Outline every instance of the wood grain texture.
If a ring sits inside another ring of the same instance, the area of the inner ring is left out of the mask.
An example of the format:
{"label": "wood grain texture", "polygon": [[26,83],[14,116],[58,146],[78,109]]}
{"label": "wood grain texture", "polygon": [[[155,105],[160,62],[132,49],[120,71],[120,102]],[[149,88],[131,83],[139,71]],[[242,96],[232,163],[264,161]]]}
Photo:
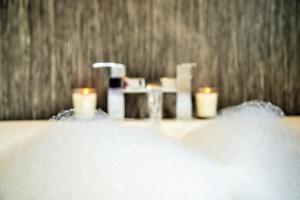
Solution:
{"label": "wood grain texture", "polygon": [[137,118],[142,119],[147,118],[149,117],[148,104],[148,95],[145,93],[140,93],[134,94],[130,93],[126,93],[124,94],[125,106],[125,117],[128,118]]}
{"label": "wood grain texture", "polygon": [[162,108],[162,117],[168,119],[172,119],[176,118],[176,101],[177,97],[176,93],[172,92],[165,92],[163,93]]}
{"label": "wood grain texture", "polygon": [[111,61],[123,63],[127,66],[128,76],[143,76],[149,81],[156,81],[163,76],[176,77],[176,64],[184,62],[196,62],[198,66],[194,79],[193,88],[206,84],[217,86],[220,92],[219,107],[222,108],[248,100],[255,99],[270,101],[284,109],[287,114],[300,114],[300,2],[296,0],[145,0],[46,0],[0,0],[0,120],[17,119],[41,119],[48,118],[61,110],[71,108],[71,94],[74,87],[92,86],[96,87],[100,97],[98,103],[99,107],[106,109],[106,101],[107,77],[104,71],[92,71],[91,64],[97,61]]}

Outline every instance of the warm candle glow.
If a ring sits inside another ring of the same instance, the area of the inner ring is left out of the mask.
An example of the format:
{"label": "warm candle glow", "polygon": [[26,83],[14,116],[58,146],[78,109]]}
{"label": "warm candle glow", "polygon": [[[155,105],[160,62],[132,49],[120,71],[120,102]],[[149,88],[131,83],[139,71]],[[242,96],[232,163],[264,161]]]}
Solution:
{"label": "warm candle glow", "polygon": [[95,89],[93,88],[76,88],[75,90],[74,88],[74,93],[78,93],[86,95],[90,94],[95,93]]}
{"label": "warm candle glow", "polygon": [[75,112],[75,116],[81,118],[86,118],[93,117],[96,111],[97,94],[94,88],[75,88],[72,95],[73,105],[73,107]]}
{"label": "warm candle glow", "polygon": [[218,94],[216,88],[212,87],[200,87],[196,93],[195,95],[196,99],[197,116],[203,118],[210,118],[216,116],[217,112],[217,104]]}
{"label": "warm candle glow", "polygon": [[205,87],[204,89],[204,93],[211,93],[211,88],[209,87]]}
{"label": "warm candle glow", "polygon": [[216,88],[212,87],[205,86],[207,87],[200,87],[198,90],[198,92],[208,94],[212,93],[216,93],[217,92]]}
{"label": "warm candle glow", "polygon": [[90,92],[88,88],[84,88],[83,90],[83,94],[89,94],[89,92]]}

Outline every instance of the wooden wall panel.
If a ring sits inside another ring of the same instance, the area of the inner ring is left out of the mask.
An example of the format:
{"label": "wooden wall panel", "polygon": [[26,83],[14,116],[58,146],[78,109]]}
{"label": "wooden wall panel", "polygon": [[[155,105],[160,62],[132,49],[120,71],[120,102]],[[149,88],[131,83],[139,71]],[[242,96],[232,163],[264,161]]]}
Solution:
{"label": "wooden wall panel", "polygon": [[296,0],[156,0],[90,0],[86,1],[76,0],[1,0],[0,5],[0,119],[39,119],[48,118],[61,110],[70,108],[72,87],[95,86],[100,96],[98,103],[104,110],[106,106],[105,92],[107,85],[106,71],[92,71],[91,64],[97,61],[111,61],[123,63],[127,66],[128,76],[144,76],[149,81],[156,81],[163,76],[175,77],[176,64],[184,62],[196,62],[198,66],[195,75],[194,89],[203,83],[218,86],[220,93],[219,104],[221,108],[252,99],[258,99],[270,101],[280,106],[289,114],[300,114],[300,2]]}

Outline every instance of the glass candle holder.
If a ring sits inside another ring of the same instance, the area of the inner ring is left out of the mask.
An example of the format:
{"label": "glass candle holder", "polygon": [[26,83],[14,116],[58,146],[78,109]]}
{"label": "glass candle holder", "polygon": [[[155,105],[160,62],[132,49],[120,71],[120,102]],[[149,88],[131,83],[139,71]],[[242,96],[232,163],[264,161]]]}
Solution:
{"label": "glass candle holder", "polygon": [[197,91],[195,95],[196,102],[197,116],[201,118],[210,118],[215,117],[217,113],[217,109],[218,93],[216,88],[212,87],[200,87]]}
{"label": "glass candle holder", "polygon": [[158,84],[149,84],[147,85],[148,97],[148,104],[149,116],[151,120],[160,120],[162,117],[162,93],[161,86]]}
{"label": "glass candle holder", "polygon": [[75,117],[80,118],[88,118],[93,117],[96,111],[97,96],[96,92],[94,88],[77,88],[73,90],[72,98],[73,102],[73,106],[75,115]]}

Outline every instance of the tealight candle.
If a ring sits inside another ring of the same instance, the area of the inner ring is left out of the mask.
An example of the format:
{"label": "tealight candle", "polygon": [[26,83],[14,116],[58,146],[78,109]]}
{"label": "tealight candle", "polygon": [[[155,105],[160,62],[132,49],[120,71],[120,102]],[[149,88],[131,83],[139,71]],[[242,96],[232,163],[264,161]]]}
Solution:
{"label": "tealight candle", "polygon": [[196,102],[197,116],[201,118],[210,118],[216,116],[217,112],[217,104],[218,94],[215,88],[209,87],[200,87],[196,93]]}
{"label": "tealight candle", "polygon": [[75,116],[81,118],[87,118],[91,117],[95,114],[96,108],[97,97],[95,89],[91,88],[75,88],[73,92],[72,97]]}

